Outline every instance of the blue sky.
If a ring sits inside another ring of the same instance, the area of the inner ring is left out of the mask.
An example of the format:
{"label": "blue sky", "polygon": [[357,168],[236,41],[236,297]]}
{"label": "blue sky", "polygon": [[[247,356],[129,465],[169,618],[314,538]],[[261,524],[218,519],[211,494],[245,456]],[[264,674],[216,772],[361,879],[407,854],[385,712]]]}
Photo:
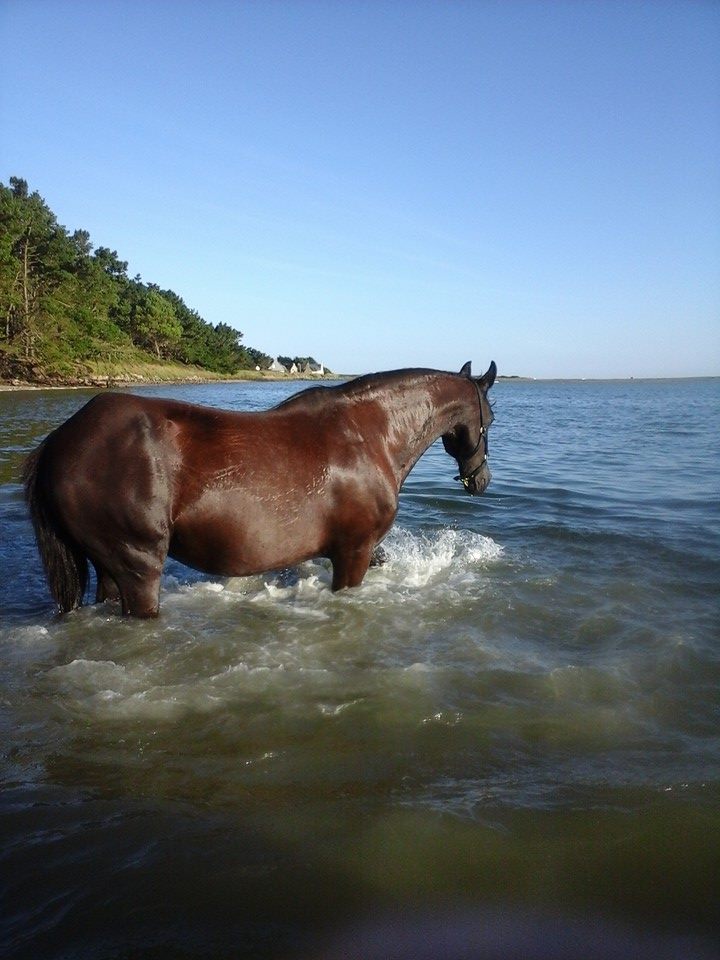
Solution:
{"label": "blue sky", "polygon": [[208,321],[230,323],[244,332],[246,343],[271,354],[312,355],[340,372],[358,372],[417,365],[454,369],[471,357],[478,371],[495,358],[502,373],[539,377],[720,375],[720,4],[713,2],[586,2],[303,0],[237,2],[165,0],[0,0],[0,120],[0,181],[20,175],[42,194],[65,226],[88,229],[95,244],[113,247],[143,279],[174,289]]}

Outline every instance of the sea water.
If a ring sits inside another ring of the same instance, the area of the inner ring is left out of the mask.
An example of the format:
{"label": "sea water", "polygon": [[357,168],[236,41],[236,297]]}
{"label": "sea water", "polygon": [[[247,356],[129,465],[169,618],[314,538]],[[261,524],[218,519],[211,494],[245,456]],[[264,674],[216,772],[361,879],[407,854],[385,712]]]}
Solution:
{"label": "sea water", "polygon": [[[594,917],[648,931],[710,938],[717,933],[720,850],[720,499],[720,380],[604,382],[499,382],[493,390],[496,420],[490,432],[491,486],[482,498],[470,498],[452,478],[457,468],[437,443],[423,457],[404,485],[397,521],[385,544],[387,563],[370,571],[359,588],[333,595],[329,565],[321,559],[278,574],[226,579],[206,577],[171,561],[166,567],[157,622],[123,621],[114,605],[89,606],[55,619],[24,506],[19,477],[24,454],[90,398],[86,390],[0,393],[0,777],[0,868],[2,891],[0,951],[10,957],[163,958],[310,956],[322,934],[381,912],[451,908],[548,912],[561,918]],[[301,387],[302,383],[144,387],[135,391],[235,409],[265,409]]]}

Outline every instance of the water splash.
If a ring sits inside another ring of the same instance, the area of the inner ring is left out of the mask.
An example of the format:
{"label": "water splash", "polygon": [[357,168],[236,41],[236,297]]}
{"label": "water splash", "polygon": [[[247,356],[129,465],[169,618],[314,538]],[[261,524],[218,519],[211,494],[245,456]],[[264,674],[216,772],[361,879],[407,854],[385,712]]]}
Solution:
{"label": "water splash", "polygon": [[394,528],[383,543],[390,558],[386,567],[379,570],[387,573],[388,579],[412,587],[422,587],[444,576],[451,582],[456,582],[459,576],[463,578],[468,574],[478,573],[483,566],[498,559],[502,554],[503,548],[490,538],[473,532],[454,529],[442,529],[429,534],[412,532],[402,528]]}
{"label": "water splash", "polygon": [[[492,539],[473,532],[447,528],[428,533],[416,533],[396,526],[382,543],[387,557],[385,564],[370,569],[360,587],[338,595],[338,602],[352,598],[358,602],[383,597],[391,604],[431,585],[460,586],[482,576],[483,569],[502,555],[504,549]],[[243,602],[262,605],[291,606],[297,616],[313,619],[327,619],[330,615],[327,610],[320,607],[332,602],[330,595],[332,575],[329,561],[313,560],[295,568],[258,576],[229,579],[223,582],[198,582],[181,586],[175,577],[166,577],[164,587],[170,594],[177,592],[194,601],[213,602],[216,598],[222,602]]]}

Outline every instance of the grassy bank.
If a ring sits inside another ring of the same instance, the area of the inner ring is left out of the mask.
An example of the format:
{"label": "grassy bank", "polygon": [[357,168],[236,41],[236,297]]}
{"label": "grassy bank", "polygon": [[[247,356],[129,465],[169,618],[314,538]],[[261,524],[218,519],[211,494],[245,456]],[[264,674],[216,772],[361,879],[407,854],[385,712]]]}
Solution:
{"label": "grassy bank", "polygon": [[[60,368],[33,361],[26,360],[0,347],[0,389],[46,388],[51,387],[102,387],[157,383],[196,383],[257,380],[262,381],[297,380],[301,377],[264,370],[244,369],[231,374],[212,372],[197,366],[162,360],[154,361],[141,351],[128,353],[114,361],[102,360],[66,365]],[[345,379],[343,377],[331,375],[322,379]]]}

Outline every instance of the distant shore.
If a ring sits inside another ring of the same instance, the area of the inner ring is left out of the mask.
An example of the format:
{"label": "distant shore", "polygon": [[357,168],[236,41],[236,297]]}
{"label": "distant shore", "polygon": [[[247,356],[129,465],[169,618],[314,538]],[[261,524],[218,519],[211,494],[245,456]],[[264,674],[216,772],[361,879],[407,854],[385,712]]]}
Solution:
{"label": "distant shore", "polygon": [[218,384],[250,382],[295,382],[316,383],[345,380],[352,378],[341,375],[312,376],[272,374],[264,375],[264,373],[254,376],[210,377],[153,378],[108,378],[103,380],[95,378],[79,381],[73,380],[48,382],[0,381],[0,392],[21,391],[103,389],[123,388],[137,386],[185,385]]}
{"label": "distant shore", "polygon": [[353,375],[331,374],[318,375],[306,374],[285,374],[280,372],[261,370],[242,370],[233,375],[215,374],[195,368],[186,371],[176,366],[166,368],[158,365],[139,372],[122,371],[112,374],[90,374],[65,377],[49,374],[44,374],[33,380],[21,378],[0,378],[0,392],[12,391],[78,389],[104,389],[170,384],[207,384],[211,383],[300,381],[313,382],[344,380]]}
{"label": "distant shore", "polygon": [[[220,384],[250,382],[296,382],[308,384],[351,380],[361,374],[326,374],[321,376],[304,374],[285,374],[272,371],[244,370],[232,376],[206,374],[175,376],[146,376],[137,374],[124,376],[95,376],[63,379],[53,378],[31,381],[16,379],[0,381],[0,392],[81,389],[89,390],[121,388],[140,386]],[[498,376],[498,381],[514,383],[557,382],[641,382],[645,380],[696,380],[719,379],[711,375],[675,378],[639,377],[617,378],[539,378],[514,375]]]}

